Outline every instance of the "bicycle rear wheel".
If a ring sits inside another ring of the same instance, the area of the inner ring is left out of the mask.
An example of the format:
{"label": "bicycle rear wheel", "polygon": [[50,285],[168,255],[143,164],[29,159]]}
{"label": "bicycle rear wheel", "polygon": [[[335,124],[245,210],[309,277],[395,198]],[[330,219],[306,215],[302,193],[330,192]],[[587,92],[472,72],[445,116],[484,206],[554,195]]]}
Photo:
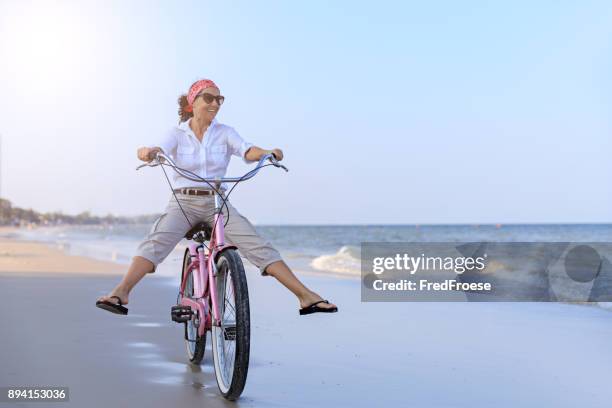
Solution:
{"label": "bicycle rear wheel", "polygon": [[218,386],[221,393],[226,399],[234,400],[240,397],[245,385],[248,371],[250,344],[250,316],[247,281],[242,262],[237,252],[233,249],[229,249],[222,252],[217,259],[217,274],[216,285],[217,301],[221,318],[220,326],[212,325],[212,345],[214,366]]}
{"label": "bicycle rear wheel", "polygon": [[[201,336],[198,335],[198,326],[201,324],[205,324],[205,317],[199,316],[195,310],[191,319],[185,323],[184,332],[184,336],[187,354],[190,362],[196,365],[200,364],[204,355],[206,343],[206,332]],[[193,273],[190,273],[187,279],[184,292],[184,297],[193,297],[194,287]],[[191,263],[191,258],[189,249],[187,249],[184,256],[181,283]]]}

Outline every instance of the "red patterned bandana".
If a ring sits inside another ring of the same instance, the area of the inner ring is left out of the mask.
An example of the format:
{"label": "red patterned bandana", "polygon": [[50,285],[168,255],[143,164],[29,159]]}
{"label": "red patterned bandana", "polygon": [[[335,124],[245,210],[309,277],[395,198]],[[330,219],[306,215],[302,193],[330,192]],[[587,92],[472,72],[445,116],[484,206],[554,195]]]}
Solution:
{"label": "red patterned bandana", "polygon": [[191,86],[188,93],[187,98],[188,103],[191,108],[193,103],[200,92],[204,89],[211,87],[217,87],[215,83],[211,80],[207,79],[203,79],[195,82]]}

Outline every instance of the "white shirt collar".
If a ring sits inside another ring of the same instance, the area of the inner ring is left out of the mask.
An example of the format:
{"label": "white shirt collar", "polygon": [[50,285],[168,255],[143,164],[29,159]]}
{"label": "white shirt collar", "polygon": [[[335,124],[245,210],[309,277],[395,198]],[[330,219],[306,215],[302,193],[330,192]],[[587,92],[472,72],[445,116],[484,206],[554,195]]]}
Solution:
{"label": "white shirt collar", "polygon": [[[182,122],[179,124],[178,128],[186,132],[190,132],[193,133],[193,132],[189,124],[190,124],[191,120],[193,119],[191,118],[186,121]],[[214,118],[211,123],[209,127],[210,128],[212,129],[218,122],[217,122],[216,118]]]}

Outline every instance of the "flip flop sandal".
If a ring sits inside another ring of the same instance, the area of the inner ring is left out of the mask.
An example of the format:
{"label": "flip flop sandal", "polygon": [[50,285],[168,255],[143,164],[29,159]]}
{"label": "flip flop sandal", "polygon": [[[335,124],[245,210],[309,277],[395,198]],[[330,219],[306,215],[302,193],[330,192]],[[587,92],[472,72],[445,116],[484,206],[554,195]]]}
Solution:
{"label": "flip flop sandal", "polygon": [[329,308],[324,308],[317,306],[317,305],[321,303],[325,303],[329,304],[328,300],[322,300],[314,303],[306,307],[299,309],[299,314],[302,315],[306,315],[319,312],[324,313],[330,313],[337,312],[339,308],[335,307]]}
{"label": "flip flop sandal", "polygon": [[128,315],[128,309],[122,305],[121,299],[117,296],[110,296],[110,298],[116,298],[119,304],[116,304],[106,300],[104,301],[97,301],[96,304],[97,307],[116,314],[124,315]]}

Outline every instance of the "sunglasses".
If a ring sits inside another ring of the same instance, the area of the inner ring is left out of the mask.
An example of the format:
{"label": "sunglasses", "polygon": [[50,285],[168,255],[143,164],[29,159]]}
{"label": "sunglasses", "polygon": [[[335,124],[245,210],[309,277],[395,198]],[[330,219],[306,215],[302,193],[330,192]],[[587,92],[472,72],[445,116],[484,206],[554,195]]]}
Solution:
{"label": "sunglasses", "polygon": [[207,104],[211,104],[215,99],[216,101],[219,106],[223,104],[225,97],[221,95],[216,96],[212,94],[208,93],[202,93],[197,96],[202,98]]}

